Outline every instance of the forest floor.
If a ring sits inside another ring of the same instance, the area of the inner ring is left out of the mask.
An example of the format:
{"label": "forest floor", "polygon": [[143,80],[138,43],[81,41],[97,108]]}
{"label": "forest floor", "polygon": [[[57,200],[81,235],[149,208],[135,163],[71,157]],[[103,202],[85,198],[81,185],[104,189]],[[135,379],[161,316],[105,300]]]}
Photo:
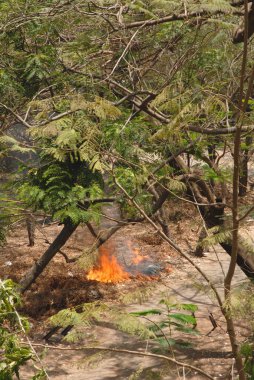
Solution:
{"label": "forest floor", "polygon": [[[149,256],[153,261],[161,264],[163,268],[157,277],[151,278],[130,276],[126,281],[115,284],[107,284],[87,280],[86,275],[87,270],[78,263],[67,263],[61,254],[57,254],[36,282],[24,295],[24,302],[21,312],[29,317],[32,327],[29,339],[40,345],[46,344],[43,338],[50,329],[50,323],[48,318],[64,308],[98,300],[110,305],[115,305],[128,312],[160,307],[159,302],[162,298],[171,297],[175,302],[192,303],[198,306],[196,314],[198,335],[188,335],[173,331],[171,337],[190,342],[191,346],[186,348],[175,346],[161,353],[174,357],[178,360],[194,365],[209,373],[217,379],[232,379],[232,370],[234,366],[224,320],[214,298],[201,277],[193,267],[183,259],[147,225],[146,223],[124,227],[111,238],[113,242],[126,239],[126,246],[135,246],[143,256]],[[82,380],[141,379],[145,380],[160,379],[170,380],[181,379],[199,380],[205,378],[194,371],[173,366],[157,359],[120,353],[111,353],[97,359],[93,364],[88,364],[88,351],[49,349],[42,360],[50,379],[59,380]],[[36,243],[34,247],[29,247],[25,226],[16,226],[8,236],[7,243],[1,250],[0,263],[0,276],[18,281],[34,262],[48,247],[46,240],[51,242],[63,227],[56,224],[44,226],[38,223],[36,231]],[[154,352],[155,346],[153,341],[145,341],[120,331],[109,321],[103,321],[85,329],[84,338],[76,344],[63,341],[60,334],[54,335],[48,343],[56,348],[79,348],[83,345],[93,345],[95,341],[98,346],[140,351]],[[168,207],[169,226],[175,241],[186,251],[194,250],[201,226],[193,206],[183,206],[180,202]],[[207,253],[203,258],[193,258],[217,287],[219,292],[223,293],[223,271],[228,267],[229,257],[219,246]],[[94,239],[85,226],[79,228],[63,249],[70,259],[76,257],[92,245]],[[249,330],[242,321],[237,327],[238,338],[241,342],[248,336]],[[238,268],[234,280],[234,287],[248,280]],[[32,367],[26,367],[21,372],[21,380],[30,380],[33,372]],[[141,304],[133,300],[144,296],[141,294],[148,294]],[[216,322],[216,327],[212,332],[213,326],[211,319]],[[38,346],[38,352],[42,352],[43,348]]]}

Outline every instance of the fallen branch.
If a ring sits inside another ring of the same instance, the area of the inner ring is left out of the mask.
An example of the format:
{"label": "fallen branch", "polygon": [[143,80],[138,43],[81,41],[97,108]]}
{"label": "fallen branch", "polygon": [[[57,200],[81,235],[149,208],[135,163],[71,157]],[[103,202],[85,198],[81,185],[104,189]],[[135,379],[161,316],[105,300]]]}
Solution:
{"label": "fallen branch", "polygon": [[[145,21],[139,21],[123,25],[124,30],[125,29],[129,29],[136,28],[142,26],[144,27],[153,26],[165,23],[176,21],[184,20],[188,20],[191,18],[199,18],[203,16],[206,16],[211,17],[211,12],[209,12],[205,10],[198,10],[200,11],[178,14],[179,15],[175,14],[169,16],[161,17],[163,18],[152,19]],[[213,15],[225,14],[229,14],[229,13],[221,10],[216,10],[218,11],[213,12]],[[243,12],[238,10],[232,10],[230,14],[239,15],[243,15]]]}
{"label": "fallen branch", "polygon": [[69,347],[63,347],[33,343],[33,346],[42,347],[45,349],[52,349],[66,351],[76,351],[89,350],[106,351],[118,353],[122,353],[139,356],[152,357],[168,361],[169,362],[182,367],[188,368],[199,373],[200,374],[209,379],[214,380],[214,377],[213,377],[199,368],[186,363],[181,362],[172,358],[162,355],[145,352],[141,352],[132,350],[122,349],[113,348],[99,347],[101,346],[96,347],[92,346],[76,347],[73,348]]}

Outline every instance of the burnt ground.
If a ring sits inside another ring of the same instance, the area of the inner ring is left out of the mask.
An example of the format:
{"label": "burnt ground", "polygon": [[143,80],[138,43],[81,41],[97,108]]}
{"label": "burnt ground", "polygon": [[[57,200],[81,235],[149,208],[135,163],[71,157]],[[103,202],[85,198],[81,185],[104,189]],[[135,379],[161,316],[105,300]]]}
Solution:
{"label": "burnt ground", "polygon": [[[48,318],[64,308],[98,300],[111,305],[118,305],[122,310],[133,311],[159,307],[159,302],[166,294],[179,302],[198,304],[199,309],[196,314],[200,336],[187,336],[175,331],[171,332],[173,337],[191,342],[192,348],[172,347],[176,359],[195,365],[219,379],[232,379],[231,371],[234,366],[230,351],[229,339],[225,331],[225,323],[212,295],[204,285],[204,281],[190,265],[176,254],[146,223],[124,227],[112,237],[112,246],[120,240],[122,245],[137,247],[141,255],[148,256],[153,261],[161,264],[163,268],[158,275],[152,278],[131,275],[126,282],[115,284],[105,284],[87,280],[88,260],[84,259],[81,263],[67,263],[62,255],[57,254],[40,277],[25,294],[21,312],[29,317],[32,327],[29,339],[38,344],[44,344],[43,337],[51,328]],[[43,360],[50,379],[59,380],[76,380],[87,379],[91,380],[130,379],[163,379],[167,380],[182,379],[202,379],[202,376],[185,368],[170,366],[153,358],[145,358],[124,354],[111,354],[99,359],[95,364],[87,366],[87,352],[53,350],[49,350]],[[36,234],[36,243],[34,247],[28,247],[27,234],[24,225],[16,226],[9,235],[5,247],[1,249],[0,264],[0,278],[11,278],[18,282],[33,263],[49,247],[45,240],[52,241],[62,228],[56,224],[44,226],[38,223]],[[57,347],[76,348],[83,344],[98,344],[105,347],[115,347],[133,350],[147,350],[155,348],[152,341],[146,342],[117,330],[109,320],[85,329],[83,341],[73,344],[65,343],[59,333],[49,342]],[[191,206],[183,207],[180,203],[172,205],[168,208],[169,223],[173,238],[186,252],[195,248],[200,227],[196,213]],[[227,268],[228,257],[221,248],[216,247],[216,252],[208,252],[206,257],[194,259],[204,270],[222,292],[223,273],[221,267]],[[70,259],[79,256],[92,245],[94,239],[85,227],[80,227],[62,250]],[[149,296],[140,304],[134,301],[132,296],[149,288]],[[239,339],[243,341],[248,334],[248,330],[242,322],[237,329]],[[26,367],[22,371],[21,380],[29,380],[33,372],[32,368]],[[235,285],[247,280],[241,271],[237,269]],[[211,313],[217,327],[212,332]],[[128,305],[121,302],[124,298]],[[38,353],[43,349],[38,346]],[[133,375],[138,371],[139,377]]]}

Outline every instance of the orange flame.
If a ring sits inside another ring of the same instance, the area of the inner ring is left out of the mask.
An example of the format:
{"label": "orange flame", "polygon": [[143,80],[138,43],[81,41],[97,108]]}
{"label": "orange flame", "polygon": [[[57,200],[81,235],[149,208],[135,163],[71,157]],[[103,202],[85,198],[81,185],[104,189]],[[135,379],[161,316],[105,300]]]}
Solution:
{"label": "orange flame", "polygon": [[88,273],[87,278],[89,280],[95,280],[99,282],[111,283],[115,283],[127,280],[129,277],[128,273],[127,273],[122,269],[115,256],[111,256],[108,251],[105,247],[100,247],[100,254],[99,261],[97,267],[93,269]]}
{"label": "orange flame", "polygon": [[140,252],[138,248],[134,248],[133,251],[135,255],[136,256],[132,259],[132,263],[137,265],[138,264],[148,258],[146,257],[148,256],[144,256],[140,255]]}

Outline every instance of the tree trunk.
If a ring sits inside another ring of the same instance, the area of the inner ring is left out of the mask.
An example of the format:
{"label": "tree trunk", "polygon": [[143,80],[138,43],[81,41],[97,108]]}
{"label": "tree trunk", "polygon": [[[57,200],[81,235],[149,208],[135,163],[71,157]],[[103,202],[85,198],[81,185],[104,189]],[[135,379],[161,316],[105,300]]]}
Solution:
{"label": "tree trunk", "polygon": [[241,152],[240,170],[239,183],[239,196],[243,196],[246,195],[248,183],[248,170],[249,152],[249,148],[252,143],[252,139],[253,140],[251,136],[247,136],[245,142],[245,147]]}
{"label": "tree trunk", "polygon": [[[248,277],[253,279],[254,277],[254,242],[253,229],[248,227],[249,226],[245,226],[239,229],[238,250],[237,264],[238,264],[246,275]],[[229,254],[231,247],[230,243],[229,242],[229,247],[225,246],[224,248]]]}
{"label": "tree trunk", "polygon": [[199,257],[204,257],[204,246],[203,248],[202,243],[203,239],[207,237],[207,235],[205,227],[202,227],[200,232],[199,235],[197,244],[196,248],[194,252],[194,256]]}
{"label": "tree trunk", "polygon": [[[248,278],[253,279],[254,277],[254,240],[252,237],[252,233],[240,230],[239,235],[238,249],[237,262],[238,265]],[[223,223],[223,218],[224,208],[219,206],[201,206],[199,207],[207,227],[207,228],[211,228],[215,226],[221,226]],[[232,250],[232,245],[231,241],[224,243],[220,243],[221,247],[231,256]]]}
{"label": "tree trunk", "polygon": [[26,223],[28,236],[29,242],[28,246],[33,247],[35,243],[35,221],[32,215],[28,215],[26,219]]}
{"label": "tree trunk", "polygon": [[21,292],[25,292],[35,281],[40,274],[41,274],[48,264],[56,254],[63,246],[74,232],[78,226],[78,224],[73,225],[71,221],[67,221],[59,234],[50,246],[33,266],[24,276],[19,283]]}
{"label": "tree trunk", "polygon": [[[254,267],[252,263],[248,263],[248,262],[244,257],[242,253],[243,249],[244,250],[243,246],[239,243],[239,246],[237,260],[237,264],[249,279],[254,279]],[[231,256],[232,249],[232,245],[229,243],[220,243],[221,247]],[[241,256],[240,254],[241,252]]]}
{"label": "tree trunk", "polygon": [[154,199],[153,210],[157,209],[156,208],[156,204],[158,207],[158,203],[160,203],[160,206],[153,216],[155,216],[155,220],[157,220],[161,227],[165,235],[170,238],[171,237],[169,228],[167,223],[167,219],[165,211],[163,207],[163,200],[165,201],[168,195],[168,191],[164,192],[164,190],[160,196],[154,185],[150,185],[149,188],[150,193],[153,194]]}

